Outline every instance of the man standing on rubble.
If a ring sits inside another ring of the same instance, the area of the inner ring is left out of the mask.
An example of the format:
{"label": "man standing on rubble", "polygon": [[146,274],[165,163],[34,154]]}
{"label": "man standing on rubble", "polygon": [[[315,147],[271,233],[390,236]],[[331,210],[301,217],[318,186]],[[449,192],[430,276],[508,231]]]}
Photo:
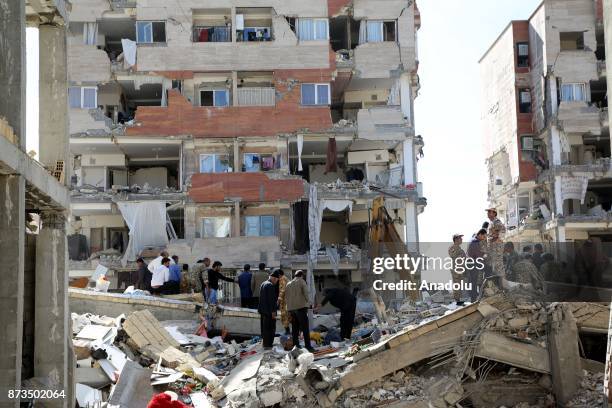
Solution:
{"label": "man standing on rubble", "polygon": [[[480,229],[474,236],[468,248],[467,256],[474,260],[480,259],[482,260],[486,259],[485,247],[487,232],[485,229]],[[471,302],[475,302],[478,298],[480,287],[481,286],[485,275],[487,275],[488,263],[485,263],[485,270],[479,270],[476,268],[471,268],[469,272],[469,281],[471,285],[470,298]]]}
{"label": "man standing on rubble", "polygon": [[503,259],[503,236],[506,230],[505,226],[497,216],[497,212],[496,208],[487,208],[487,216],[489,220],[489,224],[487,234],[487,251],[493,275],[497,280],[497,284],[500,289],[503,287],[503,281],[505,278],[505,269]]}
{"label": "man standing on rubble", "polygon": [[324,298],[321,303],[321,307],[326,305],[328,302],[333,306],[339,309],[341,313],[340,319],[341,333],[341,338],[350,340],[354,322],[356,307],[356,299],[354,295],[346,289],[342,288],[328,288],[324,290]]}
{"label": "man standing on rubble", "polygon": [[[452,238],[453,240],[453,245],[449,246],[448,253],[452,261],[453,266],[450,272],[451,272],[453,283],[461,285],[461,284],[464,279],[464,272],[457,272],[457,266],[464,268],[466,255],[465,251],[461,247],[463,234],[454,234]],[[457,290],[453,290],[453,296],[456,303],[459,304],[461,301],[461,289]]]}
{"label": "man standing on rubble", "polygon": [[254,272],[251,282],[251,288],[253,295],[253,308],[257,307],[259,303],[260,290],[261,284],[268,279],[268,275],[266,272],[266,263],[260,263],[258,267],[258,271]]}
{"label": "man standing on rubble", "polygon": [[278,285],[278,303],[281,320],[281,322],[285,330],[285,335],[290,333],[289,327],[290,321],[288,313],[286,295],[286,287],[288,283],[288,280],[284,273],[283,269],[278,269],[279,275],[280,275]]}
{"label": "man standing on rubble", "polygon": [[151,291],[151,285],[152,273],[148,270],[147,265],[142,258],[138,258],[136,262],[138,267],[137,274],[136,288],[142,290],[146,290]]}
{"label": "man standing on rubble", "polygon": [[170,262],[171,262],[170,258],[165,257],[161,259],[161,264],[157,266],[154,270],[152,275],[151,286],[151,293],[156,294],[160,294],[164,293],[167,287],[166,284],[168,282],[170,274],[169,270]]}
{"label": "man standing on rubble", "polygon": [[241,308],[252,308],[252,301],[253,293],[251,287],[252,278],[252,274],[250,270],[250,265],[245,263],[243,270],[238,277],[238,282],[240,290],[241,298]]}
{"label": "man standing on rubble", "polygon": [[169,270],[170,274],[168,282],[166,284],[166,294],[176,294],[180,293],[180,286],[182,266],[178,264],[179,260],[178,255],[173,255],[171,259],[175,262],[169,266]]}
{"label": "man standing on rubble", "polygon": [[292,337],[294,346],[300,348],[299,338],[300,330],[303,334],[305,348],[312,353],[314,350],[311,345],[310,338],[310,333],[308,317],[308,309],[310,305],[308,293],[308,287],[304,277],[304,272],[301,270],[297,270],[293,279],[288,283],[285,292],[287,307],[291,317],[292,331]]}
{"label": "man standing on rubble", "polygon": [[218,301],[219,280],[223,280],[228,282],[235,283],[234,279],[226,277],[219,271],[221,271],[222,263],[216,260],[211,267],[213,268],[208,270],[208,303],[216,305]]}
{"label": "man standing on rubble", "polygon": [[210,258],[207,257],[202,260],[198,260],[196,264],[193,269],[193,273],[195,276],[194,280],[199,283],[202,294],[205,302],[206,300],[207,292],[207,288],[206,283],[204,277],[204,272],[208,270],[211,262]]}
{"label": "man standing on rubble", "polygon": [[263,346],[264,350],[271,350],[273,343],[276,330],[277,295],[276,285],[280,276],[277,270],[270,274],[268,279],[262,283],[259,289],[258,312],[260,315],[260,322],[261,336],[263,340]]}

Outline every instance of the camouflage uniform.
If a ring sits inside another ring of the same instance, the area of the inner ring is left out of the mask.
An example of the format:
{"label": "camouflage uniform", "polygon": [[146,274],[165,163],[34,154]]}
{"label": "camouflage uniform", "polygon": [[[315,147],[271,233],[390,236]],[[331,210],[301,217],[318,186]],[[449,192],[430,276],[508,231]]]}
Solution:
{"label": "camouflage uniform", "polygon": [[514,264],[513,269],[514,281],[523,284],[533,285],[534,288],[541,288],[542,284],[542,278],[537,268],[533,262],[527,259],[522,259]]}
{"label": "camouflage uniform", "polygon": [[[451,270],[452,279],[454,284],[460,284],[464,279],[465,270],[463,273],[455,272],[455,261],[460,258],[466,259],[466,254],[459,244],[454,244],[448,248],[448,253],[453,262],[453,267]],[[455,291],[454,289],[453,296],[455,301],[458,302],[461,300],[461,290]],[[463,261],[463,265],[465,265],[465,261]]]}
{"label": "camouflage uniform", "polygon": [[280,316],[282,324],[285,329],[288,329],[290,324],[288,311],[287,310],[287,306],[285,292],[288,281],[285,275],[281,275],[278,282],[279,294],[278,298],[279,306]]}
{"label": "camouflage uniform", "polygon": [[492,269],[493,276],[498,276],[505,277],[505,269],[503,257],[503,234],[505,233],[506,229],[503,223],[496,217],[490,221],[487,233],[487,251],[489,259],[489,263]]}

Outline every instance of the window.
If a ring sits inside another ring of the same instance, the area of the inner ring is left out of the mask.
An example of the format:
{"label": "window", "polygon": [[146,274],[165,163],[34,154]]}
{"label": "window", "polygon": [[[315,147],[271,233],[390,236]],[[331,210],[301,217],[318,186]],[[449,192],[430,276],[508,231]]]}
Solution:
{"label": "window", "polygon": [[529,67],[529,47],[528,43],[517,43],[517,66],[520,67]]}
{"label": "window", "polygon": [[137,21],[136,25],[137,43],[161,43],[166,42],[165,21]]}
{"label": "window", "polygon": [[275,161],[273,155],[269,154],[245,153],[244,156],[244,172],[253,172],[266,171],[274,169]]}
{"label": "window", "polygon": [[320,19],[306,18],[304,19],[298,19],[298,37],[300,41],[328,40],[328,19]]}
{"label": "window", "polygon": [[229,94],[228,90],[200,90],[200,106],[228,107],[229,103]]}
{"label": "window", "polygon": [[97,87],[69,87],[69,104],[70,108],[91,109],[97,108]]}
{"label": "window", "polygon": [[561,95],[561,100],[566,102],[573,101],[586,101],[585,94],[585,84],[581,83],[572,83],[570,84],[562,84]]}
{"label": "window", "polygon": [[275,216],[245,216],[245,236],[275,236]]}
{"label": "window", "polygon": [[202,217],[201,234],[201,238],[224,238],[230,236],[230,217]]}
{"label": "window", "polygon": [[328,105],[330,102],[330,89],[329,84],[302,84],[301,89],[301,105]]}
{"label": "window", "polygon": [[521,149],[524,151],[530,151],[534,150],[534,141],[533,136],[521,136]]}
{"label": "window", "polygon": [[367,21],[367,25],[366,42],[377,42],[396,41],[396,21]]}
{"label": "window", "polygon": [[522,113],[531,113],[531,96],[530,89],[524,88],[523,89],[519,89],[519,112]]}
{"label": "window", "polygon": [[268,27],[245,27],[240,38],[243,41],[248,42],[252,42],[271,41],[272,38],[271,33],[271,29]]}
{"label": "window", "polygon": [[562,51],[567,50],[584,50],[584,32],[560,32],[560,48]]}
{"label": "window", "polygon": [[219,154],[200,154],[200,173],[221,173],[232,172],[229,164],[229,155]]}

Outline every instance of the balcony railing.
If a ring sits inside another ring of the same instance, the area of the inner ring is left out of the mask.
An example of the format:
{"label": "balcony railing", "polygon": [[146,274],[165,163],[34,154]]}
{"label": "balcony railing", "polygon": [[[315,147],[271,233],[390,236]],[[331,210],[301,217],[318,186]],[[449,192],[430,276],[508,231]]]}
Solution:
{"label": "balcony railing", "polygon": [[271,87],[245,87],[237,89],[237,96],[238,106],[275,106],[275,89]]}
{"label": "balcony railing", "polygon": [[225,26],[213,26],[211,27],[195,27],[193,30],[193,42],[232,42],[231,31],[231,27]]}

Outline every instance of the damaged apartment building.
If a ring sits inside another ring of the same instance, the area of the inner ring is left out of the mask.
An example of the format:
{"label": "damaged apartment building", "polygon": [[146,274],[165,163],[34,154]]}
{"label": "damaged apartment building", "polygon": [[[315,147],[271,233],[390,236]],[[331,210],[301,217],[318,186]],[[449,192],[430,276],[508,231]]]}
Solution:
{"label": "damaged apartment building", "polygon": [[123,261],[133,261],[142,248],[167,245],[188,264],[206,256],[222,261],[229,274],[247,262],[289,269],[315,268],[318,288],[338,282],[358,285],[367,266],[367,237],[373,199],[382,195],[391,218],[410,251],[418,251],[417,217],[427,205],[417,178],[417,160],[423,153],[423,140],[414,133],[413,101],[419,90],[416,36],[421,20],[416,4],[409,0],[232,0],[228,1],[162,0],[109,1],[105,0],[73,0],[71,9],[68,54],[71,168],[73,260],[86,259],[93,253],[113,248],[124,254]]}
{"label": "damaged apartment building", "polygon": [[508,228],[508,239],[518,242],[578,242],[591,239],[598,239],[605,245],[612,241],[609,225],[612,214],[612,170],[610,166],[611,148],[608,111],[606,58],[602,0],[544,0],[528,20],[511,22],[481,59],[482,93],[482,129],[489,172],[489,199],[506,221]]}

